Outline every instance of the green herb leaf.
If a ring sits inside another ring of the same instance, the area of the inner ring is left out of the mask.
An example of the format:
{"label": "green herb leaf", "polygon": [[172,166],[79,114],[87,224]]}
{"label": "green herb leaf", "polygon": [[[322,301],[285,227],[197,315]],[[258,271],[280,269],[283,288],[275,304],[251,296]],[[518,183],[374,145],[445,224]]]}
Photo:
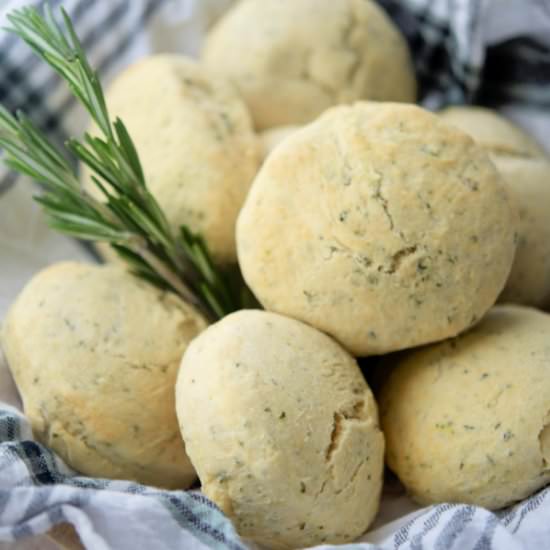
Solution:
{"label": "green herb leaf", "polygon": [[[42,184],[43,194],[35,199],[42,205],[50,225],[61,232],[83,239],[108,242],[134,273],[152,284],[175,292],[202,311],[207,318],[214,320],[241,308],[241,292],[234,290],[224,275],[213,263],[204,239],[184,226],[177,235],[172,230],[162,210],[148,189],[137,151],[129,133],[120,118],[111,123],[100,80],[91,67],[67,13],[61,8],[62,23],[56,21],[48,5],[43,16],[32,6],[13,11],[8,17],[13,32],[26,42],[40,58],[52,67],[67,84],[72,93],[82,104],[99,128],[100,136],[84,135],[83,139],[70,139],[66,144],[66,151],[62,152],[49,142],[46,136],[22,113],[12,114],[0,105],[0,145],[4,150],[4,161],[12,169],[36,179]],[[65,155],[67,151],[91,169],[93,183],[100,190],[104,200],[99,200],[82,188],[73,164]]]}

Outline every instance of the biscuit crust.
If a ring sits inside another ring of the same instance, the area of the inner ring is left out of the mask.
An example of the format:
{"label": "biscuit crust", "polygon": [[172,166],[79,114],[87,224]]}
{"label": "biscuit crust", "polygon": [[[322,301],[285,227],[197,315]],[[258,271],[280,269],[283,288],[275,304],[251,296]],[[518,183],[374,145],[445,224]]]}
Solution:
{"label": "biscuit crust", "polygon": [[237,222],[238,259],[247,283],[266,309],[301,320],[331,335],[355,355],[381,354],[452,337],[478,321],[496,300],[510,272],[516,246],[516,214],[500,176],[487,155],[472,139],[419,107],[400,104],[360,103],[350,107],[334,107],[312,124],[291,135],[271,153],[256,178]]}
{"label": "biscuit crust", "polygon": [[176,402],[178,416],[188,452],[202,483],[202,489],[233,521],[241,535],[273,548],[309,547],[315,544],[351,542],[365,531],[377,512],[382,484],[384,443],[378,424],[377,406],[355,360],[332,339],[303,323],[268,312],[244,310],[228,316],[208,329],[192,342],[184,355],[177,381]]}
{"label": "biscuit crust", "polygon": [[550,332],[550,316],[537,310],[519,306],[495,306],[477,327],[456,339],[407,353],[395,360],[395,368],[380,395],[381,420],[387,443],[387,464],[398,476],[415,500],[423,504],[442,502],[460,502],[496,509],[509,505],[530,495],[550,481],[550,393],[548,351]]}
{"label": "biscuit crust", "polygon": [[25,413],[38,440],[53,450],[77,471],[89,476],[132,480],[165,488],[187,488],[197,477],[187,457],[176,419],[174,400],[174,388],[178,366],[187,343],[207,326],[200,314],[172,294],[162,292],[130,275],[117,266],[97,266],[70,262],[57,264],[37,274],[22,292],[10,310],[3,326],[1,336],[2,346],[22,399]]}

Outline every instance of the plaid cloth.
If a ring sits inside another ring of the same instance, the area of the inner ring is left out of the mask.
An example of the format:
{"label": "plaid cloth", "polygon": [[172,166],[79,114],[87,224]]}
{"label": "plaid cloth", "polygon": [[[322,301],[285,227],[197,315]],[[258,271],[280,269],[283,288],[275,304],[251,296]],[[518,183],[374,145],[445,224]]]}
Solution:
{"label": "plaid cloth", "polygon": [[[87,478],[78,476],[50,451],[33,440],[30,427],[24,416],[12,407],[4,405],[0,409],[0,540],[11,540],[46,531],[52,526],[62,522],[77,523],[80,528],[80,535],[86,546],[95,550],[126,548],[138,549],[209,548],[244,550],[245,546],[240,541],[232,525],[214,505],[197,491],[162,491],[129,482]],[[131,522],[127,521],[130,514],[133,518]]]}
{"label": "plaid cloth", "polygon": [[[247,548],[230,523],[216,507],[197,491],[162,491],[129,482],[78,477],[50,451],[33,440],[30,428],[24,417],[14,407],[4,406],[0,408],[0,540],[11,540],[46,531],[59,522],[69,522],[78,526],[80,536],[86,548],[97,550],[117,549],[160,550],[212,548],[216,549],[243,550]],[[368,543],[345,545],[349,550],[418,550],[424,548],[469,550],[523,550],[530,549],[543,550],[550,545],[550,487],[521,504],[497,514],[472,506],[445,504],[429,507],[419,512],[377,544]]]}
{"label": "plaid cloth", "polygon": [[[34,439],[23,415],[12,407],[0,404],[0,541],[9,541],[44,532],[62,521],[75,525],[85,546],[94,550],[130,548],[134,550],[221,548],[238,549],[247,547],[221,512],[198,492],[162,491],[129,482],[92,479],[78,476]],[[458,103],[509,104],[550,109],[550,0],[379,0],[405,35],[412,50],[422,103],[430,109]],[[197,39],[207,22],[202,15],[205,7],[218,12],[232,0],[66,0],[62,3],[70,15],[92,61],[106,82],[125,65],[150,52],[169,51],[196,53]],[[411,549],[510,550],[550,548],[550,488],[512,508],[496,514],[471,506],[446,504],[426,508],[372,531],[365,537],[371,542],[346,546],[368,550]],[[57,77],[14,37],[3,32],[0,36],[0,102],[10,109],[22,109],[57,142],[82,130],[86,119]],[[0,198],[20,180],[0,166]],[[13,8],[36,1],[0,0],[0,25],[5,24],[5,15]],[[61,4],[60,0],[50,0],[54,8]],[[497,26],[494,20],[509,22]]]}

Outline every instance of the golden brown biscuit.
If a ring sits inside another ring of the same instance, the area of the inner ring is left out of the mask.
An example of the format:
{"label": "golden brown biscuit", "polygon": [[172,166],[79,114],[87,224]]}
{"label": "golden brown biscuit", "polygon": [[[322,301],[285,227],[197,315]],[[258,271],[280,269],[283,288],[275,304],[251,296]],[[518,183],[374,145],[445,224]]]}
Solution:
{"label": "golden brown biscuit", "polygon": [[176,392],[177,413],[189,455],[201,480],[203,491],[232,519],[241,535],[273,548],[297,548],[326,542],[339,543],[352,541],[366,530],[377,512],[382,484],[384,441],[379,428],[375,401],[354,359],[329,337],[297,321],[268,312],[244,310],[228,316],[208,329],[191,343],[184,356],[178,378]]}
{"label": "golden brown biscuit", "polygon": [[539,307],[550,307],[550,161],[541,148],[533,139],[496,112],[477,107],[452,107],[441,112],[442,118],[466,132],[488,151],[516,203],[520,217],[518,228],[519,239],[514,263],[508,280],[499,300],[503,302],[512,302]]}
{"label": "golden brown biscuit", "polygon": [[541,158],[529,160],[511,157],[499,157],[494,159],[495,164],[509,187],[510,194],[516,201],[519,213],[518,233],[519,237],[517,251],[510,275],[503,291],[499,298],[500,302],[512,302],[544,308],[550,307],[550,161]]}
{"label": "golden brown biscuit", "polygon": [[491,509],[498,509],[530,495],[550,481],[550,364],[548,360],[548,343],[550,339],[550,316],[533,309],[516,306],[498,306],[491,310],[479,325],[461,337],[402,355],[384,388],[380,400],[381,419],[387,443],[387,462],[414,498],[422,504],[450,501],[474,504]]}
{"label": "golden brown biscuit", "polygon": [[515,250],[516,212],[511,208],[505,186],[486,153],[470,138],[419,107],[400,104],[359,103],[351,107],[336,107],[280,144],[266,160],[254,183],[237,222],[238,256],[245,280],[265,308],[303,321],[335,337],[347,349],[356,355],[379,354],[432,342],[458,334],[481,318],[496,300],[510,272]]}
{"label": "golden brown biscuit", "polygon": [[160,291],[130,275],[117,266],[98,266],[74,263],[61,263],[42,271],[30,281],[11,308],[0,333],[2,346],[22,398],[24,409],[36,437],[78,471],[89,476],[131,480],[166,488],[187,488],[195,478],[194,470],[186,455],[175,415],[174,390],[176,375],[181,357],[188,344],[206,325],[201,315],[174,295]]}
{"label": "golden brown biscuit", "polygon": [[[236,260],[234,229],[236,218],[261,161],[261,146],[252,129],[252,122],[245,104],[231,85],[222,79],[214,77],[204,68],[183,56],[162,54],[146,58],[122,72],[109,87],[106,97],[111,116],[122,118],[134,141],[141,160],[149,189],[158,201],[175,232],[183,223],[204,236],[216,261],[220,263],[230,263]],[[83,178],[85,187],[92,188],[89,171],[84,169]],[[104,254],[110,259],[115,255],[108,251]]]}
{"label": "golden brown biscuit", "polygon": [[382,9],[369,0],[241,0],[210,30],[202,56],[205,64],[215,72],[230,78],[236,83],[251,110],[256,127],[260,130],[282,125],[303,124],[311,121],[329,107],[362,99],[415,102],[416,84],[409,50],[403,37]]}

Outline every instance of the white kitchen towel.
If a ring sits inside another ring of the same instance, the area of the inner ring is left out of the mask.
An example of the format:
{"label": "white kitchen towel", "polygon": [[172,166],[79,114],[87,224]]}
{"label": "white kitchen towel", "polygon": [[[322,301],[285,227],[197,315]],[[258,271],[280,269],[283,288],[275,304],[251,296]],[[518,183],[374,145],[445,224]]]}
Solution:
{"label": "white kitchen towel", "polygon": [[[69,522],[75,525],[85,547],[94,550],[162,550],[211,548],[229,550],[246,550],[247,544],[237,534],[231,523],[214,505],[197,491],[164,491],[129,482],[87,478],[76,475],[60,459],[33,439],[30,427],[22,414],[8,405],[0,405],[0,540],[11,540],[45,532],[59,522]],[[371,541],[344,546],[350,549],[373,550],[418,550],[424,548],[439,550],[524,550],[549,548],[550,542],[550,487],[516,506],[495,514],[478,507],[455,504],[443,504],[422,509],[368,534],[364,539]]]}
{"label": "white kitchen towel", "polygon": [[[73,523],[88,549],[245,548],[229,521],[198,492],[162,491],[123,481],[96,480],[76,475],[48,450],[34,440],[25,418],[14,406],[0,405],[0,541],[20,540],[44,532],[59,522]],[[501,107],[549,145],[550,141],[550,0],[379,0],[404,33],[413,51],[422,104],[433,109],[447,104],[476,102]],[[545,490],[513,508],[495,514],[476,507],[446,504],[419,510],[404,494],[398,483],[387,482],[382,507],[374,528],[354,548],[410,549],[505,550],[550,548],[550,492]],[[232,0],[67,0],[62,3],[73,20],[93,64],[107,83],[117,71],[147,53],[169,51],[196,54],[205,29]],[[0,168],[0,320],[17,292],[37,269],[60,259],[93,259],[89,249],[50,231],[44,224],[39,209],[31,200],[35,185]],[[0,102],[11,110],[22,109],[59,144],[68,136],[80,133],[87,121],[57,77],[34,57],[22,42],[5,32],[0,32]],[[0,400],[21,407],[7,369],[0,358]],[[13,9],[36,1],[0,0],[0,25],[6,25],[5,15]],[[51,0],[56,9],[62,2]]]}

